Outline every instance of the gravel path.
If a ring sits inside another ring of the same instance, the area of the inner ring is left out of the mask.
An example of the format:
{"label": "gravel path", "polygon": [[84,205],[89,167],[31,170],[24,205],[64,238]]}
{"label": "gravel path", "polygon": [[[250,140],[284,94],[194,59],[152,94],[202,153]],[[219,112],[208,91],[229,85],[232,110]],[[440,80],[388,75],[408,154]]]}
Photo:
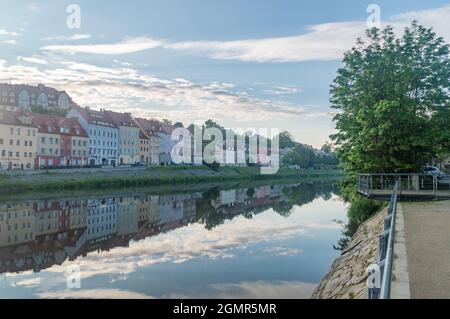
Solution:
{"label": "gravel path", "polygon": [[412,299],[450,299],[450,201],[441,201],[439,202],[402,203],[405,225],[406,245],[411,294]]}

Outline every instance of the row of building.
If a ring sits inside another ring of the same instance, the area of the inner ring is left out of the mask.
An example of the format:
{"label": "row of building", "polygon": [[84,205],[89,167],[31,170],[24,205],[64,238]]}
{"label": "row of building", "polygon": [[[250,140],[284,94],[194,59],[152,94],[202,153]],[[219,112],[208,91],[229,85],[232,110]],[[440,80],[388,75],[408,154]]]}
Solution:
{"label": "row of building", "polygon": [[62,167],[107,166],[113,167],[121,165],[169,165],[171,161],[170,153],[176,142],[171,140],[172,125],[153,120],[133,118],[130,113],[122,113],[104,110],[99,111],[72,105],[66,117],[36,113],[21,110],[15,111],[0,109],[0,169],[30,169]]}
{"label": "row of building", "polygon": [[[154,120],[135,118],[129,113],[123,113],[104,110],[94,110],[87,107],[83,108],[77,105],[65,91],[60,91],[43,85],[33,86],[28,85],[0,84],[0,169],[29,169],[63,167],[106,166],[114,167],[121,165],[169,165],[172,161],[170,153],[176,142],[171,140],[171,134],[174,128],[171,124]],[[65,117],[47,114],[64,113]]]}

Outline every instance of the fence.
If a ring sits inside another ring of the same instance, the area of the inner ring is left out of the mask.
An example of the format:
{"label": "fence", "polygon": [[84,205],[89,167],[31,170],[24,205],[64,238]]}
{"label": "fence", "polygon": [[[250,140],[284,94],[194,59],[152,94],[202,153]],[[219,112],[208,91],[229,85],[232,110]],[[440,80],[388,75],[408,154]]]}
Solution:
{"label": "fence", "polygon": [[389,299],[390,297],[392,274],[392,269],[394,253],[395,229],[397,210],[397,204],[400,186],[400,182],[395,182],[393,191],[389,205],[387,215],[384,221],[384,232],[379,237],[379,246],[377,263],[376,265],[379,271],[381,286],[376,285],[372,287],[370,286],[368,294],[370,299]]}

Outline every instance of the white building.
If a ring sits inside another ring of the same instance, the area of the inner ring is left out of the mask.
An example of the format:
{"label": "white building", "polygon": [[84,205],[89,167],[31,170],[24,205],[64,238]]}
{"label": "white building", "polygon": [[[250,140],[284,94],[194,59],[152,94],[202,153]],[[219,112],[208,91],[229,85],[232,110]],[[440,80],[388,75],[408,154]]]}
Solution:
{"label": "white building", "polygon": [[110,111],[104,111],[108,117],[112,120],[112,122],[119,130],[119,140],[118,149],[119,165],[132,165],[140,162],[140,150],[139,127],[134,121],[130,113],[122,113]]}
{"label": "white building", "polygon": [[95,165],[112,166],[114,167],[118,165],[119,141],[119,130],[112,119],[103,111],[99,111],[93,110],[87,107],[83,108],[76,106],[69,111],[67,118],[77,118],[83,128],[89,136],[89,165]]}

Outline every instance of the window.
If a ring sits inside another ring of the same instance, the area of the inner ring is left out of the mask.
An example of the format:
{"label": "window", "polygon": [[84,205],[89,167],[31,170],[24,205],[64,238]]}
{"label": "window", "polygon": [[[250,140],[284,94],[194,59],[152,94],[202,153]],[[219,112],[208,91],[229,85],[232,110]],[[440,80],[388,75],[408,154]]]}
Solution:
{"label": "window", "polygon": [[18,152],[16,152],[16,157],[19,158],[20,157],[20,153]]}
{"label": "window", "polygon": [[4,139],[2,138],[0,138],[0,145],[3,145],[4,143]]}
{"label": "window", "polygon": [[58,106],[61,108],[69,108],[69,98],[67,94],[63,93],[62,92],[58,99]]}
{"label": "window", "polygon": [[17,135],[19,136],[21,132],[20,128],[17,128]]}
{"label": "window", "polygon": [[46,143],[46,139],[47,138],[43,137],[42,136],[41,141],[44,145]]}
{"label": "window", "polygon": [[14,133],[14,129],[12,128],[10,128],[10,135],[13,135]]}
{"label": "window", "polygon": [[41,93],[38,97],[36,102],[37,106],[41,107],[45,109],[48,108],[48,98],[46,94],[45,93]]}
{"label": "window", "polygon": [[28,141],[23,142],[26,144],[23,146],[28,146]]}
{"label": "window", "polygon": [[2,150],[2,156],[5,157],[6,155],[6,151],[4,150]]}
{"label": "window", "polygon": [[29,141],[29,146],[32,147],[32,141]]}
{"label": "window", "polygon": [[19,146],[20,146],[20,140],[16,140],[16,145]]}

